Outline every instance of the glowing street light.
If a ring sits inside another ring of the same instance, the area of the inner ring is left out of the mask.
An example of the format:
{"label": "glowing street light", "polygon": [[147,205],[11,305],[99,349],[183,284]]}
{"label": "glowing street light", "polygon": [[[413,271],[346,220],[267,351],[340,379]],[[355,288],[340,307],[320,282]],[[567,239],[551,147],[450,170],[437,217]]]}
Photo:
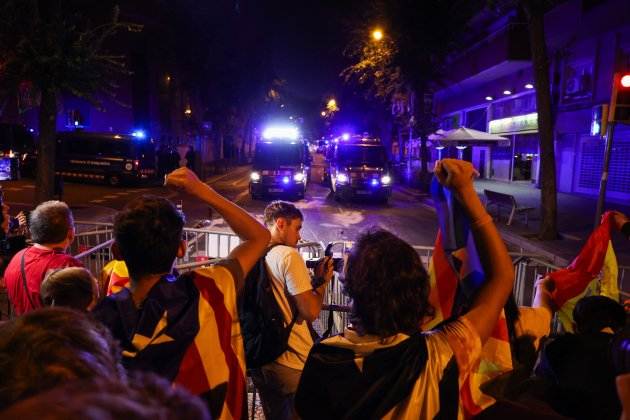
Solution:
{"label": "glowing street light", "polygon": [[381,29],[374,29],[372,33],[372,37],[375,41],[379,41],[382,40],[384,35]]}
{"label": "glowing street light", "polygon": [[320,115],[323,117],[325,117],[326,116],[326,112],[325,111],[321,111]]}

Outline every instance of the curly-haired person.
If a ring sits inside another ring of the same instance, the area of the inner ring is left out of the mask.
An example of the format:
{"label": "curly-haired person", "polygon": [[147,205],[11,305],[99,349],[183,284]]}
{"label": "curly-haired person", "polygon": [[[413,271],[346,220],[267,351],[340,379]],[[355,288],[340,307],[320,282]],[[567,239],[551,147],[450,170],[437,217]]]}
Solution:
{"label": "curly-haired person", "polygon": [[419,329],[424,318],[433,315],[429,301],[429,277],[413,247],[384,229],[363,234],[354,245],[346,266],[344,288],[352,302],[350,318],[352,325],[340,335],[328,339],[314,346],[305,365],[296,397],[296,409],[301,418],[456,418],[459,410],[459,386],[473,367],[480,353],[482,344],[490,335],[512,288],[513,274],[511,260],[495,226],[479,200],[472,184],[474,170],[469,162],[450,160],[438,161],[436,172],[439,181],[452,191],[467,212],[481,261],[487,277],[466,314],[450,320],[434,330],[424,332]]}

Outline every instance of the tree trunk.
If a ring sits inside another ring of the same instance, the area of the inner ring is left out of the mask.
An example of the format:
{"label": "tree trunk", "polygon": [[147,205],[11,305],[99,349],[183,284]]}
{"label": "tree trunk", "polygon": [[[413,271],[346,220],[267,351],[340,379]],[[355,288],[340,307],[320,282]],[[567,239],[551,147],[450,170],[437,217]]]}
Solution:
{"label": "tree trunk", "polygon": [[541,205],[540,209],[542,218],[538,235],[541,240],[552,240],[558,238],[557,223],[557,205],[556,176],[552,110],[549,71],[549,61],[546,47],[544,23],[544,11],[536,0],[522,0],[521,4],[528,19],[528,24],[536,93],[538,120],[538,129],[540,138],[541,180]]}
{"label": "tree trunk", "polygon": [[55,156],[56,143],[55,141],[57,108],[56,95],[53,89],[46,87],[41,90],[41,103],[39,109],[39,129],[40,135],[39,139],[37,163],[37,169],[35,197],[35,205],[53,198],[54,192]]}

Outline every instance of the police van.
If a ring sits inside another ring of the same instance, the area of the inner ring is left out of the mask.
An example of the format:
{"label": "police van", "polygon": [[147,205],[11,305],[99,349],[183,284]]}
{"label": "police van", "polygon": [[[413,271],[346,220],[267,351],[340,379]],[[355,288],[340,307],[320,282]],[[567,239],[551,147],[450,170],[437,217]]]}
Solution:
{"label": "police van", "polygon": [[61,175],[64,179],[75,180],[86,180],[106,183],[112,186],[116,186],[125,183],[131,183],[156,179],[156,159],[154,143],[139,136],[106,133],[72,132],[62,132],[56,134],[56,162],[55,166],[56,174]]}
{"label": "police van", "polygon": [[350,199],[358,197],[374,198],[386,204],[392,192],[392,179],[386,150],[379,139],[367,136],[345,136],[335,140],[328,156],[328,167],[325,176],[329,183],[330,188],[335,200]]}
{"label": "police van", "polygon": [[297,130],[288,129],[284,130],[267,129],[263,134],[263,138],[256,142],[252,171],[250,175],[249,191],[252,199],[257,199],[269,195],[278,195],[287,197],[304,198],[310,170],[311,157],[305,144],[298,136]]}

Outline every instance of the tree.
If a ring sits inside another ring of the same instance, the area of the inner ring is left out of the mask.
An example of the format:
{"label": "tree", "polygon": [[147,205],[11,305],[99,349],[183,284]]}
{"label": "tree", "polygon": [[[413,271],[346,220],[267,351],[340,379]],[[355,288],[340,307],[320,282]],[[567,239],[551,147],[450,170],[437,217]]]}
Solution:
{"label": "tree", "polygon": [[[383,100],[392,106],[400,127],[408,128],[411,138],[415,132],[421,136],[421,172],[427,173],[428,151],[426,143],[428,134],[435,130],[435,122],[431,111],[432,93],[443,79],[448,56],[456,50],[458,43],[466,32],[467,22],[475,11],[481,7],[481,2],[466,0],[429,0],[420,2],[411,0],[387,1],[376,0],[372,2],[361,22],[354,23],[359,28],[345,53],[356,61],[341,73],[346,81],[353,81],[364,87],[367,95]],[[379,40],[370,39],[368,35],[375,26],[383,27],[384,37]]]}
{"label": "tree", "polygon": [[526,16],[528,27],[536,93],[538,120],[538,128],[540,140],[541,176],[541,203],[540,207],[542,218],[538,235],[541,240],[552,240],[558,238],[557,221],[557,196],[554,139],[553,135],[555,120],[552,110],[552,97],[550,89],[549,62],[546,44],[544,24],[544,14],[552,6],[553,2],[542,0],[522,0],[518,3]]}
{"label": "tree", "polygon": [[21,84],[28,83],[34,91],[39,107],[39,142],[38,147],[36,203],[50,199],[53,195],[56,118],[61,94],[68,93],[90,101],[93,105],[100,106],[99,94],[116,95],[116,78],[129,73],[125,66],[124,57],[103,52],[105,42],[119,30],[140,31],[142,26],[120,22],[118,8],[114,8],[111,21],[96,25],[84,14],[80,13],[72,2],[37,0],[6,0],[0,7],[0,85],[4,95],[15,94]]}

